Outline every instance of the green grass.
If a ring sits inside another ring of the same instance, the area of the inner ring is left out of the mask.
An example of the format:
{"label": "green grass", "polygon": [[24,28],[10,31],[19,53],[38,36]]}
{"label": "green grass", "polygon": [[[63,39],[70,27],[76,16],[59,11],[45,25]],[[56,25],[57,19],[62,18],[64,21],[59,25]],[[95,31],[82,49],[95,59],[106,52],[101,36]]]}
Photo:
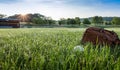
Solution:
{"label": "green grass", "polygon": [[[86,29],[74,28],[75,29],[69,28],[33,28],[29,29],[25,28],[26,29],[0,29],[0,70],[120,70],[120,51],[119,46],[115,48],[114,49],[107,46],[102,46],[104,47],[99,48],[88,43],[83,46],[85,50],[83,51],[75,51],[74,48],[75,46],[80,45],[80,41],[85,30]],[[114,30],[120,37],[120,32],[119,30],[120,28],[114,29],[116,28],[112,29],[109,28],[109,30]]]}

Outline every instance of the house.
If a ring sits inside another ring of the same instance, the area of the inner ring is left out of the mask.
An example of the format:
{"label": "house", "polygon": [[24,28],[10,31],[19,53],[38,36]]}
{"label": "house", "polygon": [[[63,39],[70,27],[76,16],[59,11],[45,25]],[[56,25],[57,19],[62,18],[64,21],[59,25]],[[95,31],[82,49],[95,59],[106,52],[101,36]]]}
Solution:
{"label": "house", "polygon": [[20,21],[17,19],[4,18],[0,18],[0,28],[20,28]]}

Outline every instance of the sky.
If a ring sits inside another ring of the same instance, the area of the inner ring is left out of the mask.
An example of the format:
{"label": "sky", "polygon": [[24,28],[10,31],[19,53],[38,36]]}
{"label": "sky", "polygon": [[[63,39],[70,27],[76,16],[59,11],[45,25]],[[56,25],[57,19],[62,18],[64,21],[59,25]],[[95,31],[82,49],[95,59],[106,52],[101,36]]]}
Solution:
{"label": "sky", "polygon": [[0,0],[0,14],[5,14],[9,16],[11,15],[18,14],[36,13],[39,13],[48,17],[52,17],[52,18],[57,20],[61,18],[72,18],[76,17],[85,18],[95,16],[102,16],[104,17],[109,16],[107,17],[112,16],[120,16],[120,0]]}

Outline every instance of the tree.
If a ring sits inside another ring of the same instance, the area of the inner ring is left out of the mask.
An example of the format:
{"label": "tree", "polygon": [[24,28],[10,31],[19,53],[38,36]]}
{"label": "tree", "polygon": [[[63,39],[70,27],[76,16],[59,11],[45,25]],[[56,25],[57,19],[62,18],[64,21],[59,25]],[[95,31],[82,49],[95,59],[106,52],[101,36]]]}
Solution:
{"label": "tree", "polygon": [[66,21],[68,25],[71,24],[71,18],[68,18]]}
{"label": "tree", "polygon": [[67,22],[68,21],[64,18],[62,18],[58,21],[59,25],[66,24]]}
{"label": "tree", "polygon": [[103,18],[100,16],[95,16],[92,18],[92,22],[95,24],[102,24],[103,22]]}
{"label": "tree", "polygon": [[111,21],[104,21],[103,24],[106,25],[111,25],[112,24]]}
{"label": "tree", "polygon": [[52,25],[50,24],[55,24],[55,20],[54,20],[50,17],[46,17],[44,20],[46,21],[46,24]]}
{"label": "tree", "polygon": [[112,20],[112,24],[119,25],[120,25],[120,18],[118,17],[114,17]]}
{"label": "tree", "polygon": [[71,18],[68,18],[67,21],[68,26],[69,24],[73,24],[72,25],[76,24],[76,23],[75,19]]}
{"label": "tree", "polygon": [[41,18],[33,18],[32,21],[33,23],[38,24],[45,24],[46,23],[45,20],[44,20]]}
{"label": "tree", "polygon": [[91,24],[91,23],[86,17],[83,21],[83,24]]}
{"label": "tree", "polygon": [[75,19],[71,19],[70,22],[70,24],[75,25],[76,23]]}
{"label": "tree", "polygon": [[76,24],[80,25],[81,22],[79,17],[75,17],[75,20]]}
{"label": "tree", "polygon": [[35,13],[33,14],[30,13],[25,15],[20,14],[16,14],[8,17],[9,18],[18,19],[22,21],[23,22],[32,22],[34,18],[45,18],[45,16],[38,13]]}
{"label": "tree", "polygon": [[0,14],[0,18],[3,18],[7,15],[2,14]]}
{"label": "tree", "polygon": [[28,13],[30,14],[26,14],[26,16],[27,20],[25,21],[30,22],[31,22],[33,18],[40,18],[45,19],[46,17],[45,16],[38,13],[33,13],[35,14]]}

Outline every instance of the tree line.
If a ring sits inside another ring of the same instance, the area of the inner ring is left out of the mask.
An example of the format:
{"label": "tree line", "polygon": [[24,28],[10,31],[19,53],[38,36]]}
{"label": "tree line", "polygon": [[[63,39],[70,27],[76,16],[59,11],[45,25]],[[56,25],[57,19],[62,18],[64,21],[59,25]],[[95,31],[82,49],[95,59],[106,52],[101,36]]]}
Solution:
{"label": "tree line", "polygon": [[99,16],[97,16],[91,17],[91,21],[89,18],[84,18],[82,21],[81,18],[77,17],[73,18],[68,18],[64,19],[66,18],[60,18],[62,19],[55,21],[57,20],[53,20],[51,17],[47,17],[38,13],[30,14],[32,13],[24,15],[20,14],[16,14],[11,16],[6,17],[6,15],[2,14],[0,14],[0,18],[6,18],[4,17],[12,19],[18,19],[22,22],[26,22],[34,24],[42,24],[42,25],[46,24],[50,25],[54,24],[63,25],[77,25],[86,24],[91,25],[89,24],[102,25],[120,25],[120,17],[113,17],[112,20],[108,21],[104,20],[103,17]]}
{"label": "tree line", "polygon": [[[95,17],[91,17],[89,20],[89,18],[85,18],[81,21],[79,17],[71,18],[73,19],[69,18],[67,19],[63,18],[59,20],[59,24],[61,25],[62,24],[69,24],[67,25],[72,24],[78,24],[79,25],[84,24],[91,25],[89,24],[102,25],[120,25],[120,17],[113,17],[112,20],[107,21],[102,18],[104,17],[98,16],[93,16]],[[90,19],[91,19],[91,20],[90,21]]]}

